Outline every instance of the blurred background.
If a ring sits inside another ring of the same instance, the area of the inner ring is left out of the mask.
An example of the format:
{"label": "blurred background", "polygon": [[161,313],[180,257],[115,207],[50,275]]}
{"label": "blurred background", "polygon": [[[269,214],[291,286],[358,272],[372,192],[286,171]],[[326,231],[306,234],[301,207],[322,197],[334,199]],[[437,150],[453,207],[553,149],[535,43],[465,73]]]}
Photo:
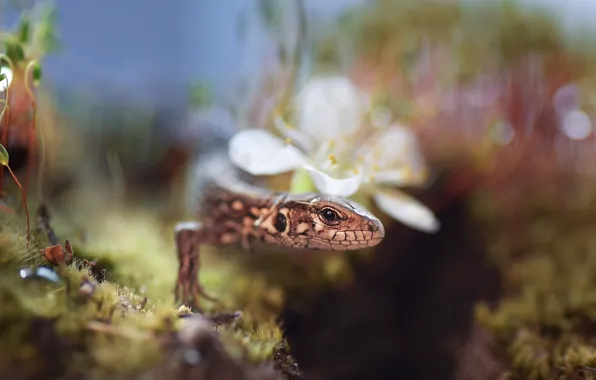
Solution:
{"label": "blurred background", "polygon": [[[257,128],[275,130],[274,112],[281,112],[289,123],[297,121],[296,96],[316,78],[343,77],[363,96],[363,124],[381,128],[398,124],[415,134],[429,171],[428,182],[398,186],[431,210],[442,226],[437,233],[423,232],[395,216],[379,200],[361,199],[386,225],[387,239],[371,252],[359,255],[221,256],[217,250],[207,251],[203,269],[206,287],[227,297],[226,307],[244,310],[248,329],[272,323],[286,341],[302,375],[285,369],[286,379],[596,379],[596,142],[593,131],[596,118],[596,2],[587,0],[354,0],[316,1],[232,0],[212,1],[170,0],[87,1],[59,0],[52,2],[4,1],[0,8],[3,31],[19,37],[25,15],[31,15],[31,38],[24,42],[25,65],[15,68],[10,90],[8,140],[4,139],[14,171],[28,187],[31,214],[41,203],[50,207],[58,234],[70,237],[82,258],[98,259],[111,281],[138,289],[154,299],[170,299],[177,268],[171,231],[176,222],[193,217],[188,205],[188,179],[202,140],[218,131]],[[43,74],[36,90],[37,128],[30,119],[20,122],[18,116],[31,112],[23,79],[28,58],[38,61]],[[1,204],[18,208],[19,195],[5,170],[2,181],[9,190]],[[288,175],[271,185],[288,187]],[[44,131],[32,144],[30,130]],[[5,53],[16,58],[13,47],[5,43]]]}

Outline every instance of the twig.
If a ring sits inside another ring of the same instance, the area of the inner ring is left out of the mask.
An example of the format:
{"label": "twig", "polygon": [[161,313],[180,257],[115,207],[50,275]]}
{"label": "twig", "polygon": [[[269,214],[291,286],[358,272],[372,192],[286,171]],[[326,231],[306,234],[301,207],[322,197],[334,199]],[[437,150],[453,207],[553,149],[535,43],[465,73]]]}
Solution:
{"label": "twig", "polygon": [[235,322],[243,316],[243,313],[240,311],[233,312],[227,312],[205,317],[208,321],[214,324],[219,325],[226,325],[231,324]]}
{"label": "twig", "polygon": [[43,203],[38,207],[37,214],[37,228],[45,233],[48,237],[48,239],[52,245],[59,245],[59,238],[55,235],[54,231],[51,227],[50,222],[50,218],[47,207]]}

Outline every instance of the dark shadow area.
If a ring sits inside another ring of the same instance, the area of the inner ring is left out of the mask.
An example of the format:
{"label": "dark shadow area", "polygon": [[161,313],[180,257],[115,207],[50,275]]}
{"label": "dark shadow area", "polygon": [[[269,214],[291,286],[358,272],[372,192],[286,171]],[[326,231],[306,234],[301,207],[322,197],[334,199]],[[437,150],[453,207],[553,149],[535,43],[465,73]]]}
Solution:
{"label": "dark shadow area", "polygon": [[283,315],[283,322],[292,351],[306,378],[347,380],[380,379],[446,379],[452,377],[456,368],[457,354],[465,345],[473,320],[473,308],[478,299],[493,300],[498,297],[500,278],[498,271],[487,262],[485,244],[467,210],[467,198],[450,201],[437,213],[443,227],[437,235],[429,235],[394,224],[388,228],[386,239],[370,262],[354,259],[355,282],[349,288],[325,291],[309,301],[290,296],[288,305]]}

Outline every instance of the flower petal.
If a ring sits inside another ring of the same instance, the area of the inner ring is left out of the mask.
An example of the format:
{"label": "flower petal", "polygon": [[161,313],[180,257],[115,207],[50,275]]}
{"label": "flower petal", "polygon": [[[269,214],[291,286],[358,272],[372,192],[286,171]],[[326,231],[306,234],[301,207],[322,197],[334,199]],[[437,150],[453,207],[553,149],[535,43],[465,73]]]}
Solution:
{"label": "flower petal", "polygon": [[338,179],[339,178],[334,178],[323,172],[316,169],[309,165],[305,165],[304,167],[309,173],[316,187],[321,193],[334,196],[347,197],[355,194],[358,190],[362,182],[362,177],[360,173],[350,177]]}
{"label": "flower petal", "polygon": [[296,99],[296,115],[297,125],[299,129],[310,136],[316,141],[324,141],[337,138],[342,135],[354,133],[362,125],[363,109],[361,94],[356,87],[348,78],[341,76],[322,76],[310,79],[306,86],[301,90]]}
{"label": "flower petal", "polygon": [[413,198],[398,190],[381,188],[376,188],[373,196],[376,204],[381,210],[389,215],[396,220],[410,227],[429,233],[436,233],[440,228],[440,223],[430,209],[425,206]]}
{"label": "flower petal", "polygon": [[357,157],[361,157],[363,169],[367,178],[372,178],[373,182],[395,185],[418,185],[426,180],[426,165],[423,157],[419,150],[418,142],[416,136],[409,128],[396,124],[392,124],[368,140],[359,149],[357,153]]}
{"label": "flower petal", "polygon": [[275,115],[273,119],[275,125],[279,132],[281,133],[304,151],[310,153],[315,150],[315,146],[310,136],[288,124],[281,115]]}
{"label": "flower petal", "polygon": [[416,184],[423,182],[426,176],[418,175],[408,168],[399,168],[401,169],[385,170],[379,171],[374,173],[373,178],[373,182],[386,184],[390,184],[396,186],[408,186]]}
{"label": "flower petal", "polygon": [[253,175],[271,175],[286,172],[300,167],[305,161],[305,157],[300,150],[293,146],[285,144],[283,140],[276,136],[264,130],[258,129],[252,129],[239,132],[232,137],[229,144],[229,157],[234,164],[245,171]]}

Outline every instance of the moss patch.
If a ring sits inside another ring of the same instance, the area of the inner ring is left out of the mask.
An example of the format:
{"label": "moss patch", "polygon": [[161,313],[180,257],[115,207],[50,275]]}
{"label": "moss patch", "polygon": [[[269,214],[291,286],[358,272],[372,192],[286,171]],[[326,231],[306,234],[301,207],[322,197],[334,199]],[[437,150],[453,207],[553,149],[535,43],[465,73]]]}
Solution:
{"label": "moss patch", "polygon": [[[0,372],[23,375],[23,371],[32,375],[51,370],[59,373],[90,374],[98,377],[131,375],[154,369],[169,358],[164,343],[170,335],[175,334],[187,319],[179,317],[185,312],[174,304],[173,293],[177,262],[172,233],[153,216],[141,212],[104,210],[100,219],[91,220],[84,240],[75,237],[72,241],[76,257],[104,262],[106,281],[98,282],[90,267],[77,258],[69,267],[54,268],[60,279],[59,284],[40,278],[22,279],[20,268],[35,268],[44,261],[36,246],[27,247],[13,218],[4,218],[0,232],[0,345]],[[276,353],[284,344],[280,327],[275,320],[276,310],[272,305],[280,306],[283,296],[278,288],[273,296],[266,296],[272,291],[262,276],[242,273],[233,260],[218,260],[216,255],[206,253],[200,279],[208,290],[222,300],[222,304],[206,305],[208,313],[230,312],[241,306],[242,316],[236,323],[213,325],[230,356],[241,363],[257,365],[272,362]],[[69,228],[55,230],[60,238]],[[263,308],[263,299],[268,300],[267,308]],[[65,222],[57,217],[59,224]]]}
{"label": "moss patch", "polygon": [[494,236],[492,248],[494,261],[501,266],[503,277],[503,298],[495,309],[484,303],[478,306],[476,316],[479,323],[494,334],[496,343],[495,352],[509,364],[512,379],[562,379],[591,378],[596,375],[596,293],[596,229],[590,221],[596,218],[596,196],[593,192],[593,184],[581,180],[566,184],[571,188],[592,193],[591,197],[575,197],[573,190],[564,198],[554,203],[537,205],[529,200],[520,215],[528,215],[519,221],[524,227],[522,233],[514,235],[505,220],[483,208],[482,218],[493,221],[487,224],[488,233]]}

